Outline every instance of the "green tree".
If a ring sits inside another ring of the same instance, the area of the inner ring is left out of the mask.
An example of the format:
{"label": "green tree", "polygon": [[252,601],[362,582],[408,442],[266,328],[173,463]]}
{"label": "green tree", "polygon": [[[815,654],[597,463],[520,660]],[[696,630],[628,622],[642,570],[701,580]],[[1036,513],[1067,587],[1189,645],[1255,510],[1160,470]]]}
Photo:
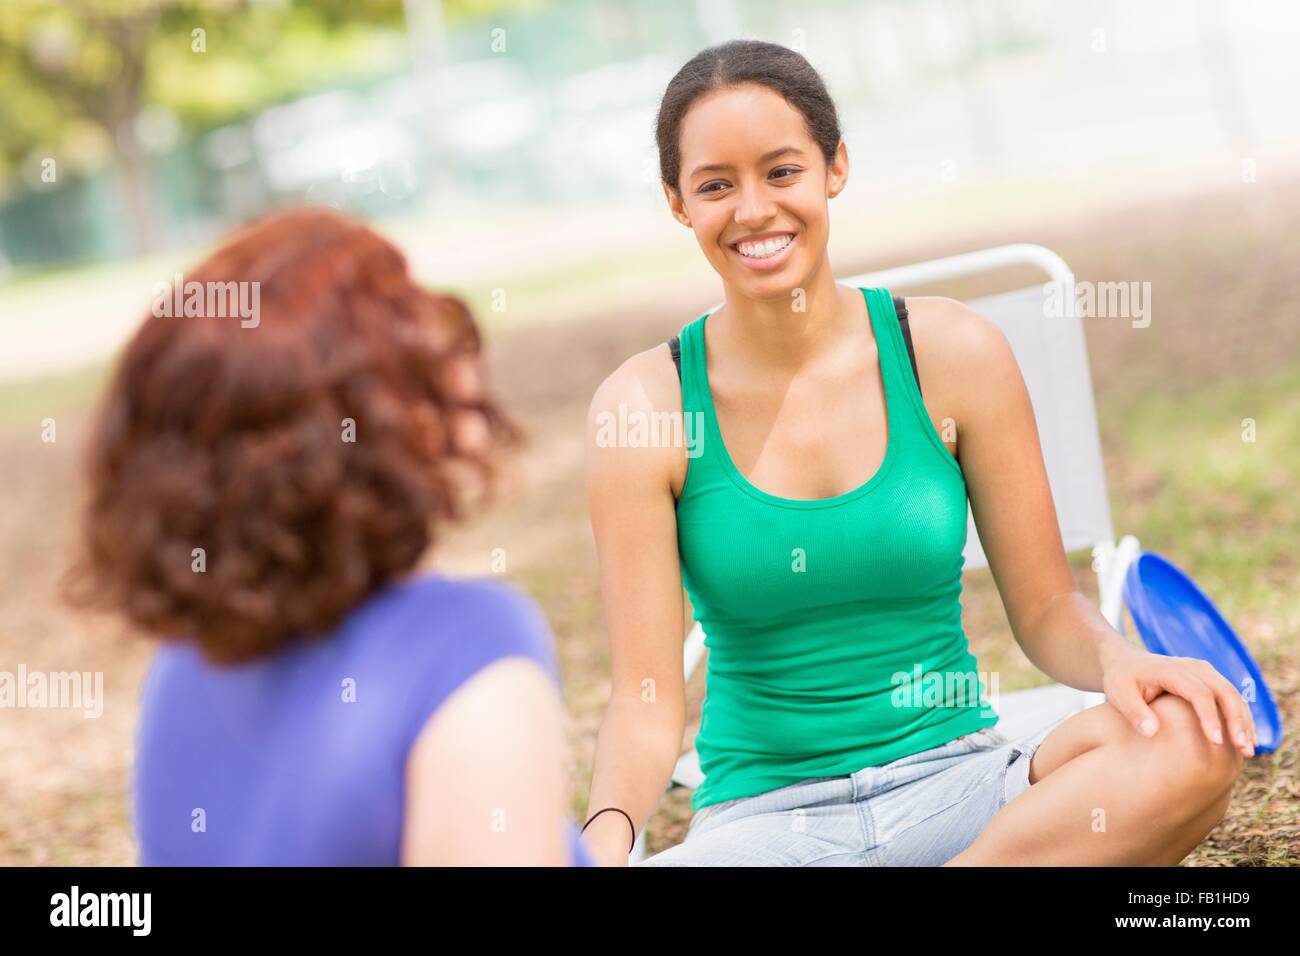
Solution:
{"label": "green tree", "polygon": [[376,56],[401,39],[408,13],[452,19],[522,4],[508,0],[96,0],[1,0],[0,5],[0,194],[20,180],[18,173],[46,155],[73,169],[90,167],[115,157],[138,250],[156,245],[156,217],[152,206],[147,151],[141,136],[141,113],[148,104],[160,105],[182,120],[207,124],[237,118],[283,98],[336,82],[352,71],[392,70],[392,56]]}

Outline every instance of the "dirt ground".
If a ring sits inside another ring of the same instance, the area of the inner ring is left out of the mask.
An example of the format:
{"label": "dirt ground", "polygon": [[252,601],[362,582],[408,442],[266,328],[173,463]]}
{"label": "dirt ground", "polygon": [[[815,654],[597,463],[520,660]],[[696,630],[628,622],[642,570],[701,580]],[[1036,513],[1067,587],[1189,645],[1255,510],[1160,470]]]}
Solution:
{"label": "dirt ground", "polygon": [[[1125,422],[1151,393],[1187,397],[1230,383],[1264,382],[1300,367],[1300,335],[1294,303],[1300,295],[1300,182],[1246,193],[1240,187],[1186,201],[1098,211],[1086,219],[1046,224],[1027,233],[991,223],[980,234],[948,237],[930,244],[878,250],[839,268],[844,275],[1011,241],[1043,242],[1063,255],[1080,279],[1150,281],[1154,290],[1152,327],[1137,331],[1124,319],[1085,322],[1117,532],[1140,531],[1166,477],[1122,440]],[[78,497],[76,478],[85,409],[71,408],[57,415],[57,442],[42,443],[34,421],[0,426],[0,670],[104,671],[106,704],[98,720],[61,710],[0,710],[0,864],[130,864],[136,858],[130,833],[128,784],[137,693],[153,647],[110,620],[76,615],[59,606],[53,590],[68,556]],[[580,318],[561,326],[502,331],[490,343],[494,380],[503,401],[527,430],[531,442],[508,460],[497,506],[443,540],[436,564],[451,573],[487,574],[493,548],[506,548],[510,579],[535,594],[548,612],[564,674],[570,725],[574,817],[583,816],[594,740],[608,693],[608,657],[600,608],[598,576],[581,475],[584,415],[595,385],[627,356],[668,337],[708,302],[669,294],[633,314]],[[1278,753],[1249,761],[1227,817],[1185,865],[1293,863],[1300,859],[1300,787],[1294,741],[1287,739]],[[1300,705],[1294,553],[1300,527],[1293,504],[1270,516],[1275,556],[1262,563],[1264,577],[1293,596],[1239,607],[1233,622],[1249,647],[1268,646],[1260,661],[1290,726]],[[1045,682],[1015,646],[987,571],[969,574],[964,597],[966,628],[983,669],[1000,668],[1005,689]],[[679,841],[690,813],[685,792],[668,795],[647,831],[652,851]],[[1075,564],[1085,590],[1094,591],[1085,558]],[[935,293],[975,295],[984,288],[951,286]],[[692,681],[697,715],[702,681]],[[1275,546],[1278,534],[1289,536],[1290,548]]]}

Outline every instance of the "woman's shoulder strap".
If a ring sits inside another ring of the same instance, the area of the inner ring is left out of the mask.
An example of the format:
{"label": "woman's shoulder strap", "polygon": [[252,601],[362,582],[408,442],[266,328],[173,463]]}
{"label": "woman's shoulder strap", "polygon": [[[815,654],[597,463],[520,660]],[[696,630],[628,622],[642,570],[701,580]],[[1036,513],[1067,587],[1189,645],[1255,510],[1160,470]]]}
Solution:
{"label": "woman's shoulder strap", "polygon": [[679,335],[674,335],[667,341],[673,361],[676,367],[678,376],[680,381],[682,376],[681,361],[681,344]]}
{"label": "woman's shoulder strap", "polygon": [[909,358],[917,384],[918,392],[920,391],[920,382],[908,318],[908,313],[905,300],[902,296],[893,296],[893,302],[905,343]]}

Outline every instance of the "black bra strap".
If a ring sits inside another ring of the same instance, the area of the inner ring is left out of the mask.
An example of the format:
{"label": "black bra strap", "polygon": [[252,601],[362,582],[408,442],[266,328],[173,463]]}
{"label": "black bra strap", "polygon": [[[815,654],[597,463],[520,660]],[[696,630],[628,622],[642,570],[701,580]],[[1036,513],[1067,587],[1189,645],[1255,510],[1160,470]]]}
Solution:
{"label": "black bra strap", "polygon": [[677,373],[680,381],[682,376],[681,365],[680,340],[678,335],[675,335],[668,340],[669,348],[675,365],[677,369]]}
{"label": "black bra strap", "polygon": [[904,337],[908,354],[919,391],[920,387],[919,374],[916,361],[908,319],[908,314],[904,298],[900,296],[894,296],[893,301],[898,318],[900,327]]}

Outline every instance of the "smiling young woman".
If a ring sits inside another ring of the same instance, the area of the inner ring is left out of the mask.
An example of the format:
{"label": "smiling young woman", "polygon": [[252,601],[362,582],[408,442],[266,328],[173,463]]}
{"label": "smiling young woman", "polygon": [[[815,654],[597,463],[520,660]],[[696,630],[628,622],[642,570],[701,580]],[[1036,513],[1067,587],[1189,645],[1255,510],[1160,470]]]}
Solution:
{"label": "smiling young woman", "polygon": [[[1063,551],[1029,398],[1009,345],[995,325],[954,300],[930,297],[896,299],[888,291],[837,284],[828,265],[829,202],[846,187],[850,162],[833,103],[816,71],[793,50],[757,41],[736,41],[700,52],[668,84],[656,123],[663,187],[671,214],[690,230],[723,284],[725,305],[686,324],[673,340],[629,358],[598,388],[590,407],[586,475],[611,644],[613,692],[598,740],[588,813],[618,807],[593,819],[584,836],[602,863],[625,864],[630,833],[646,823],[668,784],[686,726],[682,654],[683,584],[708,638],[707,688],[696,746],[704,775],[687,841],[646,861],[651,865],[924,865],[977,863],[1174,864],[1220,820],[1255,729],[1237,691],[1202,662],[1153,656],[1126,643],[1077,589]],[[1107,693],[1108,702],[1012,741],[998,731],[961,624],[960,591],[968,500],[1017,640],[1035,665],[1061,684]],[[676,414],[704,421],[702,455],[686,455],[680,448],[596,442],[597,423],[621,407],[649,416]],[[918,674],[975,689],[955,700],[913,693],[902,678]],[[1098,806],[1109,813],[1104,835],[1093,826]]]}

